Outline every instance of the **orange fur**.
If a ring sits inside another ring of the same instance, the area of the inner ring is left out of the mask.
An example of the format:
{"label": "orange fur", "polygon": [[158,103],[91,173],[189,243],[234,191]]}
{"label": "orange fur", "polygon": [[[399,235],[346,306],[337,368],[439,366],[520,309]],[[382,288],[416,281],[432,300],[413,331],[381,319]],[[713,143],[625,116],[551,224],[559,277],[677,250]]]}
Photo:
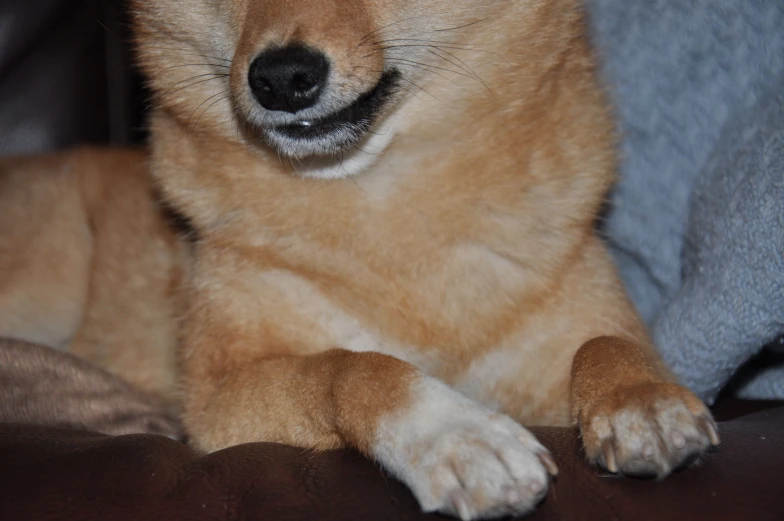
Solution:
{"label": "orange fur", "polygon": [[[210,451],[240,442],[268,440],[321,449],[348,445],[378,457],[410,485],[425,508],[439,509],[468,518],[500,512],[496,491],[449,495],[446,483],[432,484],[439,472],[416,473],[426,459],[418,442],[402,450],[406,422],[463,409],[513,437],[494,442],[537,457],[528,461],[525,491],[509,513],[530,507],[544,487],[540,467],[555,471],[545,451],[505,419],[442,389],[434,376],[471,398],[526,424],[579,425],[589,459],[613,470],[647,472],[666,474],[688,454],[718,442],[709,412],[662,366],[593,226],[615,173],[614,124],[595,74],[595,60],[586,39],[581,5],[577,0],[477,1],[411,0],[187,1],[135,0],[135,31],[140,63],[155,94],[150,171],[167,202],[190,219],[199,234],[185,287],[187,304],[179,353],[185,423],[196,445]],[[343,166],[343,158],[290,159],[259,137],[257,105],[246,84],[250,62],[264,49],[295,43],[307,45],[330,57],[335,99],[350,100],[371,89],[389,66],[403,69],[400,93]],[[482,451],[458,413],[451,446],[437,459]],[[451,468],[470,474],[472,465],[453,464]],[[485,466],[486,457],[475,456],[473,467]],[[661,452],[649,457],[654,437]]]}
{"label": "orange fur", "polygon": [[[473,81],[453,90],[443,78],[429,79],[441,102],[424,103],[411,97],[410,132],[399,136],[365,176],[329,182],[304,182],[281,162],[274,151],[237,136],[233,124],[219,121],[225,108],[216,107],[194,128],[187,125],[195,108],[221,86],[200,85],[175,100],[165,94],[192,69],[168,71],[185,60],[157,27],[171,7],[139,1],[137,23],[141,62],[161,98],[153,125],[153,172],[170,202],[192,219],[201,232],[192,321],[186,351],[252,352],[257,357],[269,352],[316,352],[340,344],[324,327],[289,303],[288,288],[272,288],[263,275],[282,271],[301,284],[300,291],[326,298],[331,306],[352,316],[375,335],[401,347],[405,358],[436,359],[429,371],[450,383],[471,379],[471,364],[523,336],[536,341],[514,349],[547,369],[547,381],[538,369],[525,379],[520,373],[500,374],[478,394],[525,422],[568,424],[568,377],[572,354],[584,341],[602,334],[620,334],[645,342],[644,330],[627,302],[593,229],[594,218],[612,181],[614,165],[612,121],[594,77],[594,61],[584,38],[582,15],[574,1],[497,4],[484,13],[492,19],[461,32],[462,44],[499,54],[470,63],[492,91]],[[237,44],[229,84],[234,92],[249,62],[248,54],[271,40],[298,37],[328,52],[338,43],[351,50],[368,31],[367,14],[381,10],[359,4],[357,22],[330,2],[303,5],[295,17],[287,17],[276,2],[234,3]],[[215,29],[194,14],[193,26],[165,26],[197,51],[209,54],[194,37]],[[221,307],[219,324],[233,323],[217,346],[203,333],[212,306]],[[337,34],[325,29],[320,21],[339,15],[344,21]],[[391,18],[408,2],[383,2]],[[499,47],[487,47],[491,34],[506,34]],[[458,26],[464,17],[440,22]],[[200,411],[207,405],[198,401],[190,407]],[[430,149],[449,151],[429,158]],[[394,169],[395,163],[412,164],[404,170]],[[378,19],[376,29],[390,20]]]}
{"label": "orange fur", "polygon": [[181,279],[187,267],[184,244],[178,239],[156,203],[146,168],[146,156],[142,150],[115,150],[83,149],[45,156],[5,158],[0,162],[0,311],[0,336],[11,337],[69,350],[172,402],[176,401],[175,350]]}
{"label": "orange fur", "polygon": [[[587,339],[610,334],[633,340],[645,359],[656,360],[643,327],[630,305],[594,229],[595,218],[614,176],[613,123],[595,76],[595,62],[585,38],[581,7],[574,1],[490,2],[483,8],[463,4],[436,21],[444,27],[461,27],[457,48],[480,48],[484,54],[469,63],[481,82],[430,75],[424,85],[437,101],[408,96],[393,110],[400,113],[396,138],[369,169],[354,179],[303,182],[293,161],[288,167],[273,150],[258,143],[241,114],[251,102],[243,82],[253,54],[265,46],[297,41],[337,56],[341,73],[365,67],[368,53],[357,53],[372,34],[411,16],[433,23],[409,1],[298,2],[296,11],[283,2],[232,3],[230,8],[206,12],[196,7],[187,23],[173,24],[175,8],[156,1],[138,1],[136,26],[141,63],[159,97],[153,124],[153,173],[170,202],[193,220],[201,234],[185,339],[186,419],[216,411],[195,438],[209,437],[211,449],[244,439],[259,439],[264,407],[236,411],[247,432],[222,438],[217,424],[226,422],[236,394],[219,392],[223,382],[234,377],[232,359],[242,360],[243,371],[253,372],[253,361],[279,355],[310,355],[347,344],[346,335],[364,335],[375,340],[368,348],[396,355],[526,423],[570,424],[569,385],[573,355]],[[181,46],[195,53],[230,57],[228,88],[234,101],[202,113],[200,126],[188,126],[195,110],[222,88],[217,81],[173,98],[166,95],[191,69],[168,73],[183,62]],[[478,366],[500,352],[503,362],[492,375],[475,374]],[[585,392],[597,400],[605,389],[590,386],[573,394],[573,408],[582,408]],[[296,407],[274,409],[283,423],[294,421],[307,411]],[[199,36],[214,31],[236,47],[210,47]],[[618,368],[617,385],[636,376],[635,363],[625,372]],[[335,332],[346,322],[353,331]]]}

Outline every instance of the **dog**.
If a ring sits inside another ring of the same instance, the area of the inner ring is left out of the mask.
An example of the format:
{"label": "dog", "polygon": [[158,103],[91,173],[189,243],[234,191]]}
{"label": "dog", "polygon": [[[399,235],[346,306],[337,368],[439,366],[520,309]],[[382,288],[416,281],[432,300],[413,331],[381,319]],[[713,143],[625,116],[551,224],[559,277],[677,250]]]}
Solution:
{"label": "dog", "polygon": [[[181,227],[160,204],[147,170],[147,155],[144,150],[85,148],[43,155],[0,158],[0,336],[68,352],[101,367],[154,396],[172,415],[177,412],[176,354],[178,317],[183,307],[181,285],[189,265],[189,244],[179,233]],[[101,375],[84,370],[71,378],[85,386],[82,399],[90,398],[88,382],[98,381],[101,392],[92,395],[100,404],[108,386]],[[46,355],[36,355],[37,362],[47,360]],[[93,409],[102,411],[107,408],[101,404]]]}
{"label": "dog", "polygon": [[[194,238],[181,262],[176,239],[158,259],[163,266],[135,266],[126,273],[158,273],[161,309],[179,309],[165,288],[181,287],[182,312],[166,312],[163,319],[179,323],[179,337],[167,328],[149,363],[167,370],[135,370],[148,388],[171,391],[174,371],[181,416],[193,444],[204,452],[252,441],[278,442],[318,450],[351,447],[376,460],[409,487],[425,511],[438,511],[467,520],[527,513],[545,496],[557,462],[523,425],[575,425],[580,431],[588,461],[615,473],[664,477],[719,443],[716,425],[704,404],[676,381],[660,360],[624,290],[594,226],[616,173],[615,128],[586,35],[583,7],[578,0],[224,0],[134,0],[133,25],[138,61],[153,93],[149,169],[157,195],[194,228]],[[117,332],[134,331],[134,313],[124,313]],[[103,363],[123,372],[110,347]]]}

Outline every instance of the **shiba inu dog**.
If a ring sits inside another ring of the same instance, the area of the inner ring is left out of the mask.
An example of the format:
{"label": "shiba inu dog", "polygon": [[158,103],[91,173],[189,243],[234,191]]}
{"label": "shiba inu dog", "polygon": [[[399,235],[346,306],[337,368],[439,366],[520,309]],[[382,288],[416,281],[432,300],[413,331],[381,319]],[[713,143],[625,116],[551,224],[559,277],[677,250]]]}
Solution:
{"label": "shiba inu dog", "polygon": [[198,233],[180,356],[184,393],[184,421],[196,444],[208,451],[247,441],[273,441],[320,449],[349,445],[376,459],[410,487],[425,510],[440,510],[468,519],[526,512],[544,495],[556,466],[544,448],[520,424],[579,425],[588,459],[612,471],[662,476],[718,440],[710,414],[696,397],[676,383],[660,362],[624,293],[593,225],[614,173],[613,122],[595,77],[595,61],[585,37],[582,7],[577,0],[254,0],[165,2],[161,0],[136,0],[135,31],[140,63],[156,96],[152,130],[152,172],[167,200],[192,221]]}
{"label": "shiba inu dog", "polygon": [[375,459],[410,487],[424,510],[446,512],[467,520],[525,513],[544,497],[557,467],[549,453],[522,425],[577,425],[588,461],[616,473],[664,476],[719,442],[712,416],[699,399],[678,384],[660,361],[626,295],[593,225],[615,176],[614,124],[595,74],[595,60],[586,38],[581,2],[574,0],[134,0],[137,56],[154,94],[150,171],[166,202],[190,220],[197,234],[184,286],[185,302],[177,356],[183,419],[195,446],[209,452],[242,442],[271,441],[318,449],[350,446]]}

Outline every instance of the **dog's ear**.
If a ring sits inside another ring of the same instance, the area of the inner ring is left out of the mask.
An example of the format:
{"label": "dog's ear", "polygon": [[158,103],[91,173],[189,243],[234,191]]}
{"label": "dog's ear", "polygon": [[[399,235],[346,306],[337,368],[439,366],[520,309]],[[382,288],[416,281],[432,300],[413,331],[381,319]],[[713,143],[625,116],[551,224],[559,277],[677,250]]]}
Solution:
{"label": "dog's ear", "polygon": [[162,402],[91,364],[68,354],[47,347],[14,340],[0,339],[0,422],[21,423],[78,428],[114,435],[138,433],[157,434],[176,439],[182,439],[182,428]]}

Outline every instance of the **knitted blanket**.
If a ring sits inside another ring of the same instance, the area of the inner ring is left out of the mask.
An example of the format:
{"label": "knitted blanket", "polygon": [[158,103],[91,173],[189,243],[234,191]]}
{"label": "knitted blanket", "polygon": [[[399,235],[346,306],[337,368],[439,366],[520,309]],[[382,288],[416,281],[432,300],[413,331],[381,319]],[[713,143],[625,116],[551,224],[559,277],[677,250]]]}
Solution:
{"label": "knitted blanket", "polygon": [[[784,332],[784,190],[784,149],[781,142],[784,129],[784,3],[780,0],[588,0],[594,35],[603,62],[605,75],[620,121],[623,138],[621,178],[603,229],[633,301],[649,325],[656,342],[682,381],[710,403],[745,362]],[[784,398],[784,364],[762,366],[758,374],[745,374],[739,392],[746,397]]]}

